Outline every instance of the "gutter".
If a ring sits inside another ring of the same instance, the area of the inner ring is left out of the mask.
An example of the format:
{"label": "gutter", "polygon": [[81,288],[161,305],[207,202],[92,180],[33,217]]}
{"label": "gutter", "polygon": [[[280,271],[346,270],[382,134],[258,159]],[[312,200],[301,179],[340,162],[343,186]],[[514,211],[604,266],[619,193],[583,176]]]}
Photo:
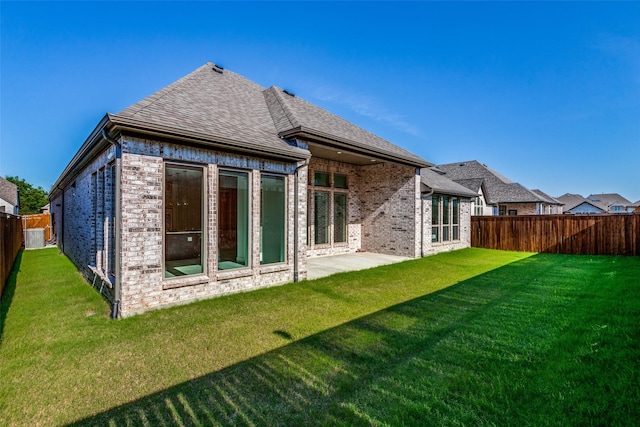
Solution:
{"label": "gutter", "polygon": [[114,258],[115,262],[114,271],[115,278],[114,289],[114,301],[112,306],[111,315],[111,319],[117,319],[119,315],[119,308],[121,297],[121,259],[120,255],[121,251],[121,225],[122,221],[121,204],[121,188],[122,150],[121,143],[110,136],[103,127],[101,133],[103,138],[115,147],[115,176],[114,183],[115,187],[114,220],[114,250],[115,254]]}

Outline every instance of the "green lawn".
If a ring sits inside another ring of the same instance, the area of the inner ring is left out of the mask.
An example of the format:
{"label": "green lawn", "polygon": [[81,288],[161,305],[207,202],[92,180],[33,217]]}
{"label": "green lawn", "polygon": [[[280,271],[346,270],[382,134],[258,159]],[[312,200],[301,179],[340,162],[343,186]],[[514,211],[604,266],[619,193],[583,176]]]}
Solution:
{"label": "green lawn", "polygon": [[19,273],[10,279],[0,315],[0,425],[180,425],[586,425],[633,425],[640,419],[640,257],[540,255],[473,249],[468,249],[374,269],[214,299],[116,321],[108,320],[109,307],[55,248],[21,253]]}

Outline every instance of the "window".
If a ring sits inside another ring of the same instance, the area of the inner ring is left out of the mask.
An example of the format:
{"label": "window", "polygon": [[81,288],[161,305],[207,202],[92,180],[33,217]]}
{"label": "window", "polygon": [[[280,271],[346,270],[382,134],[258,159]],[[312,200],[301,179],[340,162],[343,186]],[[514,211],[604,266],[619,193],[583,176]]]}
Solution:
{"label": "window", "polygon": [[460,219],[459,204],[459,198],[436,194],[432,196],[432,242],[444,242],[460,240],[459,223]]}
{"label": "window", "polygon": [[459,202],[457,198],[452,198],[452,232],[453,234],[452,239],[455,240],[459,240]]}
{"label": "window", "polygon": [[203,170],[199,167],[165,164],[165,196],[164,200],[165,216],[165,233],[164,274],[166,278],[203,273],[203,240],[202,236],[203,222],[203,201],[204,195]]}
{"label": "window", "polygon": [[115,215],[116,183],[116,168],[115,163],[111,163],[108,168],[109,173],[108,186],[108,197],[106,203],[108,219],[107,240],[107,273],[112,276],[115,276]]}
{"label": "window", "polygon": [[499,205],[498,211],[498,215],[506,215],[506,206],[504,205]]}
{"label": "window", "polygon": [[249,244],[249,176],[247,172],[221,171],[219,172],[218,224],[218,270],[225,270],[248,266]]}
{"label": "window", "polygon": [[432,198],[432,242],[438,242],[440,239],[439,229],[440,230],[439,224],[440,224],[439,220],[440,216],[439,214],[440,208],[440,197],[435,194]]}
{"label": "window", "polygon": [[270,176],[261,176],[261,192],[260,241],[261,247],[260,260],[261,264],[267,264],[285,262],[285,183],[284,177]]}
{"label": "window", "polygon": [[516,216],[517,214],[517,210],[508,210],[508,215],[512,216]]}
{"label": "window", "polygon": [[315,172],[314,175],[314,185],[317,186],[329,187],[330,186],[329,177],[329,173],[323,172]]}
{"label": "window", "polygon": [[442,199],[442,241],[450,241],[450,213],[449,209],[451,205],[449,204],[450,200],[449,196],[443,196]]}
{"label": "window", "polygon": [[347,241],[347,195],[343,193],[334,193],[333,199],[334,203],[334,243],[343,243]]}
{"label": "window", "polygon": [[329,244],[329,193],[325,192],[314,192],[314,244]]}
{"label": "window", "polygon": [[338,174],[334,174],[334,188],[347,189],[347,176],[345,175]]}

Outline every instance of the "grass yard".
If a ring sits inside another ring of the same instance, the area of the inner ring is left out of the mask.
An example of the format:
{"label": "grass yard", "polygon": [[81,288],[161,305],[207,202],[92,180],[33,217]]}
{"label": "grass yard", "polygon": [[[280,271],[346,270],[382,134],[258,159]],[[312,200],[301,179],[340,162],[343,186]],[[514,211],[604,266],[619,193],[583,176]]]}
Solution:
{"label": "grass yard", "polygon": [[209,300],[116,321],[108,320],[109,307],[55,248],[21,253],[18,273],[10,279],[0,312],[0,425],[289,425],[635,425],[640,417],[640,257],[549,255],[468,249],[358,272]]}

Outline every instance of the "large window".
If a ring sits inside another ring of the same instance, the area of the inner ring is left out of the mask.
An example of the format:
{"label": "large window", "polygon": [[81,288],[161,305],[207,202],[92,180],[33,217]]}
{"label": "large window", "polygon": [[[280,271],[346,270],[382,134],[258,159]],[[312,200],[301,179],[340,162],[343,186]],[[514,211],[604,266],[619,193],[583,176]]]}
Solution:
{"label": "large window", "polygon": [[[309,223],[313,231],[313,245],[322,245],[345,244],[348,240],[348,213],[347,209],[348,189],[347,174],[323,172],[313,172],[313,185],[309,193],[313,198],[313,205],[309,204]],[[311,233],[308,233],[308,245],[310,239]]]}
{"label": "large window", "polygon": [[436,242],[440,241],[440,196],[436,195],[432,195],[432,242]]}
{"label": "large window", "polygon": [[261,254],[260,253],[261,264],[285,262],[285,181],[283,177],[269,176],[261,176],[261,216],[260,220]]}
{"label": "large window", "polygon": [[248,266],[249,250],[249,176],[247,172],[221,171],[219,175],[218,227],[219,236],[218,241],[218,269],[224,270]]}
{"label": "large window", "polygon": [[316,245],[321,244],[329,244],[329,192],[314,192],[314,242]]}
{"label": "large window", "polygon": [[203,263],[203,200],[204,196],[203,171],[200,167],[166,164],[165,169],[165,261],[165,270],[164,274],[166,278],[204,273]]}
{"label": "large window", "polygon": [[459,223],[460,219],[459,206],[459,198],[450,196],[433,194],[432,199],[432,243],[460,240]]}
{"label": "large window", "polygon": [[347,195],[343,193],[334,193],[333,199],[334,203],[334,243],[343,243],[347,241]]}

